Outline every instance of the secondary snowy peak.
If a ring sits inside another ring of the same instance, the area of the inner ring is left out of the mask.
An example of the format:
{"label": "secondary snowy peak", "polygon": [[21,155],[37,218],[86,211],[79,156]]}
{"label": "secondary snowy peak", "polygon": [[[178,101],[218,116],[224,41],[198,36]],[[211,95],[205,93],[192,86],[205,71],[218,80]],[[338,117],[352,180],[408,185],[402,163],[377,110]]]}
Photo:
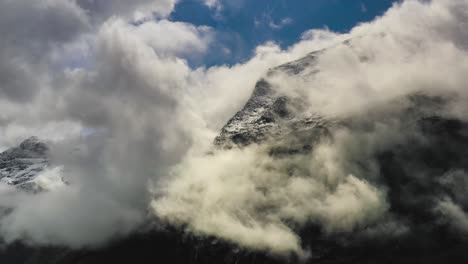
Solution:
{"label": "secondary snowy peak", "polygon": [[47,153],[48,155],[49,148],[46,143],[41,141],[36,137],[31,137],[21,142],[19,146],[10,148],[2,153],[0,153],[0,160],[6,160],[20,158],[43,158],[43,159],[47,158]]}
{"label": "secondary snowy peak", "polygon": [[11,148],[1,153],[0,154],[0,181],[17,187],[23,189],[31,189],[34,185],[34,179],[46,169],[49,163],[48,156],[49,148],[46,143],[42,142],[36,137],[32,137],[23,141],[19,146]]}

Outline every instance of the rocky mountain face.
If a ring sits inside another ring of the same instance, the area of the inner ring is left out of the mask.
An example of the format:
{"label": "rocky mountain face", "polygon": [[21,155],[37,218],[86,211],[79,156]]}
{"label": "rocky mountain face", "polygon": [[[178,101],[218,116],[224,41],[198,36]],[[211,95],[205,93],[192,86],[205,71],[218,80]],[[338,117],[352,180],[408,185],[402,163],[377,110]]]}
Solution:
{"label": "rocky mountain face", "polygon": [[49,149],[47,145],[36,137],[31,137],[22,142],[19,146],[11,148],[1,153],[0,154],[0,181],[12,185],[16,186],[21,189],[32,190],[36,188],[34,181],[37,176],[42,172],[43,172],[48,165],[48,153]]}
{"label": "rocky mountain face", "polygon": [[[304,111],[303,102],[298,98],[292,98],[283,93],[272,88],[272,85],[265,79],[271,76],[280,73],[284,73],[292,75],[298,75],[307,70],[314,72],[316,71],[315,66],[318,52],[313,52],[301,59],[282,65],[270,70],[267,74],[267,77],[263,78],[256,83],[255,88],[251,97],[243,108],[233,116],[222,129],[220,134],[215,140],[214,145],[229,149],[232,145],[245,146],[254,143],[261,143],[269,139],[295,138],[303,142],[313,143],[312,139],[326,132],[327,124],[331,122],[314,113],[309,113]],[[294,152],[301,151],[297,146],[290,146],[289,149]],[[304,148],[310,148],[310,146],[303,145]]]}
{"label": "rocky mountain face", "polygon": [[[379,178],[373,184],[386,186],[391,214],[403,220],[411,232],[382,239],[356,232],[328,236],[317,226],[312,224],[300,230],[303,245],[314,253],[305,263],[465,263],[468,259],[468,254],[465,249],[468,243],[464,237],[456,234],[451,227],[442,221],[434,221],[435,193],[440,197],[448,197],[468,208],[468,203],[463,193],[468,182],[463,173],[455,173],[448,176],[447,172],[468,170],[468,124],[463,121],[440,114],[451,98],[420,93],[414,93],[389,102],[389,106],[399,105],[395,111],[388,111],[385,105],[378,109],[340,120],[330,120],[316,113],[307,112],[300,98],[293,98],[274,89],[268,78],[278,73],[283,73],[293,76],[318,72],[316,61],[321,52],[314,52],[299,60],[271,69],[265,77],[257,82],[251,97],[246,104],[222,129],[214,144],[219,149],[241,148],[253,144],[269,144],[270,155],[279,159],[310,153],[316,144],[324,140],[333,140],[334,131],[341,129],[355,133],[368,133],[380,125],[399,123],[391,128],[405,135],[404,139],[392,144],[384,145],[378,149],[373,157],[378,165]],[[197,238],[169,227],[137,234],[122,240],[116,241],[102,249],[77,251],[61,248],[31,248],[17,243],[0,252],[0,263],[149,263],[155,261],[165,263],[256,263],[299,263],[297,258],[278,258],[262,252],[253,252],[213,238]],[[30,138],[19,145],[0,154],[0,180],[27,190],[33,180],[47,165],[47,146],[36,138]],[[356,161],[360,170],[368,170],[367,157]],[[389,228],[390,232],[397,232]]]}

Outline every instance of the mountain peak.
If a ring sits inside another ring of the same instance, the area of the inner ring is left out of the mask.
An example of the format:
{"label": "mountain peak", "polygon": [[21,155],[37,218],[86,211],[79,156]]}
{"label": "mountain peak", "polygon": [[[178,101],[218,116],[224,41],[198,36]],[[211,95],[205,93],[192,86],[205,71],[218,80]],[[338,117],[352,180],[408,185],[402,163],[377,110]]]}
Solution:
{"label": "mountain peak", "polygon": [[41,156],[45,156],[47,153],[49,149],[47,145],[37,137],[33,136],[28,138],[21,143],[20,142],[19,148],[22,150],[28,151]]}

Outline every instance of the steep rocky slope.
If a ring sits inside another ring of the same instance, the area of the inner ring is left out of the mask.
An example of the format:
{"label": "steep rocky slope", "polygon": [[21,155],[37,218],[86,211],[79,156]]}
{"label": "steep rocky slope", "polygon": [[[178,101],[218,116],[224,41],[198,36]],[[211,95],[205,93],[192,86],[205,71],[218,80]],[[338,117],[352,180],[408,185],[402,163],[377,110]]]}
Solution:
{"label": "steep rocky slope", "polygon": [[227,148],[237,145],[245,146],[254,143],[261,143],[273,137],[277,139],[282,137],[287,138],[296,137],[300,134],[311,136],[325,132],[327,125],[330,121],[323,118],[317,114],[304,111],[304,102],[299,98],[292,98],[280,91],[273,89],[272,84],[266,79],[277,74],[301,75],[305,73],[312,74],[319,70],[315,68],[317,56],[320,52],[313,52],[301,59],[282,65],[270,70],[265,78],[263,78],[256,83],[254,91],[244,107],[232,117],[222,129],[220,134],[215,140],[215,145]]}

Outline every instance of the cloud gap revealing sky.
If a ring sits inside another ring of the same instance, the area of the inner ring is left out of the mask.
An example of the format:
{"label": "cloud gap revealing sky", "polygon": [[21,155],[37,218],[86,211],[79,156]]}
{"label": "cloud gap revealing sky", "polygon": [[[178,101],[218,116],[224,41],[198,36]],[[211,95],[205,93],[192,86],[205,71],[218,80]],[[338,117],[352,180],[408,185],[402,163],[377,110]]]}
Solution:
{"label": "cloud gap revealing sky", "polygon": [[255,47],[267,41],[273,41],[283,48],[290,46],[300,40],[302,34],[310,28],[326,28],[336,32],[346,32],[358,23],[369,21],[383,14],[397,0],[309,0],[257,0],[253,1],[241,0],[237,1],[221,0],[217,1],[183,0],[176,5],[174,11],[170,16],[170,20],[186,22],[196,25],[206,25],[216,30],[217,41],[210,53],[201,59],[189,59],[190,63],[196,66],[203,65],[210,66],[220,64],[234,64],[247,59],[252,55]]}

